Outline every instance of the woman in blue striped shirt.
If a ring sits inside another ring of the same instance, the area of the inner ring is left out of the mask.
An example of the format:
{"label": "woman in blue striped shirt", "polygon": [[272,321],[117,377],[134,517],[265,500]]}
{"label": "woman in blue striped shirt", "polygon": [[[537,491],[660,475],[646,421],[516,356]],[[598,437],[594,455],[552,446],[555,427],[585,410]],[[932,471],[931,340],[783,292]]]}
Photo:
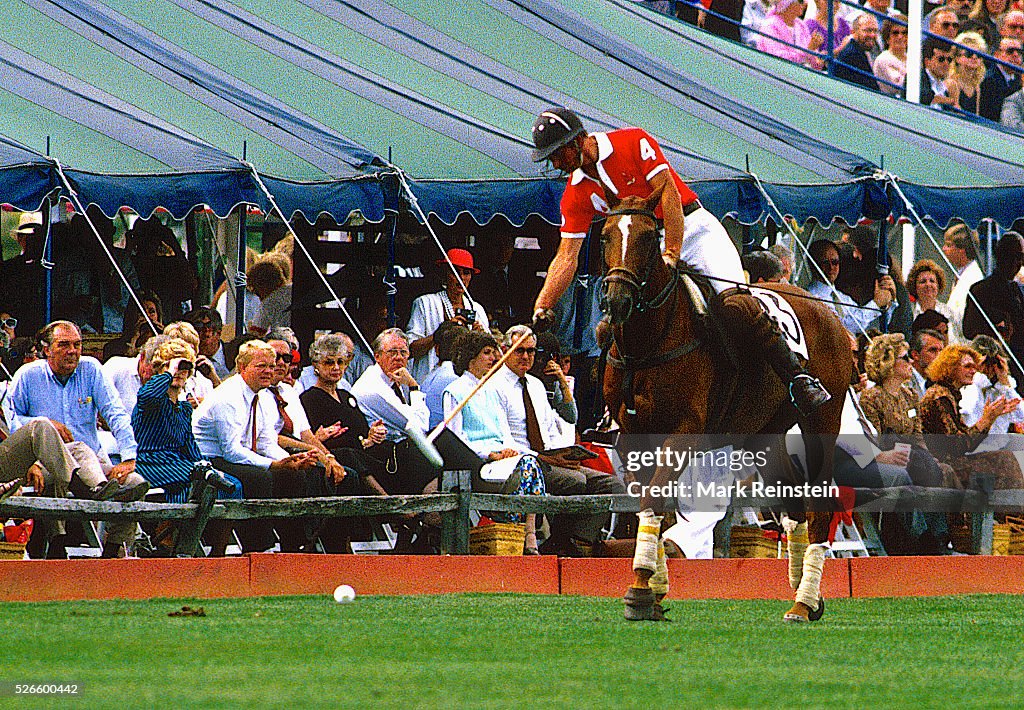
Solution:
{"label": "woman in blue striped shirt", "polygon": [[[163,487],[168,503],[183,503],[187,501],[193,467],[202,457],[192,431],[191,420],[195,403],[190,399],[180,399],[183,387],[192,373],[196,354],[190,344],[178,337],[158,346],[153,358],[154,375],[139,390],[137,403],[132,413],[131,421],[138,447],[136,471],[153,485]],[[213,539],[212,556],[223,556],[231,527],[211,521],[207,528],[209,538]],[[234,489],[226,493],[219,493],[217,497],[242,499],[242,487],[237,478],[224,474],[234,485]]]}

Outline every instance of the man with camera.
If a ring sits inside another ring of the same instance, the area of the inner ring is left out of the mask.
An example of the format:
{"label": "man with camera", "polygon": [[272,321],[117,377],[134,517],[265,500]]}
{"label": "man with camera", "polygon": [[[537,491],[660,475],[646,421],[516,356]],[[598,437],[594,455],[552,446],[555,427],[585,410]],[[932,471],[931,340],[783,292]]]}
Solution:
{"label": "man with camera", "polygon": [[1024,238],[1016,232],[1008,231],[1002,235],[995,248],[995,268],[992,274],[971,286],[969,292],[973,297],[967,302],[963,318],[963,334],[971,339],[979,335],[996,336],[982,314],[987,313],[999,336],[1004,339],[1014,357],[1010,363],[1010,372],[1018,383],[1024,382],[1024,375],[1017,364],[1024,359],[1024,289],[1016,279],[1016,275],[1024,265]]}
{"label": "man with camera", "polygon": [[410,318],[406,331],[410,339],[409,349],[412,360],[409,370],[413,378],[418,382],[424,381],[426,375],[438,365],[439,361],[433,346],[433,333],[444,320],[454,320],[469,328],[486,332],[490,327],[484,307],[471,299],[466,292],[472,277],[480,271],[475,267],[471,253],[464,249],[448,249],[447,256],[458,275],[452,271],[444,259],[435,263],[444,269],[444,289],[436,293],[424,294],[413,301]]}

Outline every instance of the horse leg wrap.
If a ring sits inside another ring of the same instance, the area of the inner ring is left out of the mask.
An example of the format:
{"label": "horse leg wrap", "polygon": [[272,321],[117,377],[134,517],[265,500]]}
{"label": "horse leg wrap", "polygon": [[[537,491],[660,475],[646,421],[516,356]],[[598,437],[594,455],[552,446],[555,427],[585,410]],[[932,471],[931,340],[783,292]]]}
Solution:
{"label": "horse leg wrap", "polygon": [[808,546],[807,537],[807,523],[799,523],[785,516],[782,522],[783,527],[787,534],[787,552],[789,565],[788,570],[791,588],[795,591],[799,588],[802,579],[804,558]]}
{"label": "horse leg wrap", "polygon": [[820,596],[820,585],[827,545],[816,543],[808,546],[804,556],[803,563],[802,578],[796,592],[796,602],[802,603],[812,610],[817,608]]}
{"label": "horse leg wrap", "polygon": [[669,583],[666,554],[664,540],[659,538],[657,544],[657,552],[656,571],[649,581],[649,586],[659,601],[666,596],[669,590]]}
{"label": "horse leg wrap", "polygon": [[652,509],[646,509],[638,514],[639,522],[633,565],[634,572],[645,571],[652,575],[656,573],[658,568],[658,549],[660,538],[660,524],[663,516],[656,515]]}

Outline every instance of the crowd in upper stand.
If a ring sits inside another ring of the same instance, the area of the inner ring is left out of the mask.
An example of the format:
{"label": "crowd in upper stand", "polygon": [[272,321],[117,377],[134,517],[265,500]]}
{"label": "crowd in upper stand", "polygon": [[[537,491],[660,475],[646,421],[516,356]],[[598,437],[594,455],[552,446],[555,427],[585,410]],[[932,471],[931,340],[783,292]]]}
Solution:
{"label": "crowd in upper stand", "polygon": [[[908,22],[906,0],[866,0],[861,4],[832,0],[833,24],[829,46],[828,0],[744,0],[704,0],[694,3],[653,0],[644,3],[668,14],[675,14],[708,30],[818,71],[825,71],[830,50],[834,59],[833,76],[888,95],[904,96],[906,90]],[[1021,91],[1022,53],[1024,38],[1024,2],[1009,0],[951,0],[945,4],[930,3],[924,2],[920,103],[944,110],[968,112],[1017,129],[1024,125],[1024,95]],[[999,62],[981,56],[989,55]]]}

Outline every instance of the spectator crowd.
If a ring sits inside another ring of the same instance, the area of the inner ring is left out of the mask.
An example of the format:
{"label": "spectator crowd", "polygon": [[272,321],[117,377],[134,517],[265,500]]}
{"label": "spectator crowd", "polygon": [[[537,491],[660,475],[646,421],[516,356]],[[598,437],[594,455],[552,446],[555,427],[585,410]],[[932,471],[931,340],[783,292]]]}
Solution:
{"label": "spectator crowd", "polygon": [[[0,320],[10,381],[0,383],[0,498],[30,485],[38,495],[135,502],[155,488],[166,502],[186,502],[196,462],[209,461],[229,482],[221,498],[248,499],[350,495],[381,496],[429,493],[438,489],[438,472],[410,436],[450,422],[435,442],[447,468],[472,471],[474,490],[519,495],[625,493],[622,475],[603,457],[581,461],[576,455],[583,410],[563,345],[553,333],[536,334],[510,316],[509,301],[473,285],[480,271],[470,250],[455,248],[437,262],[440,288],[414,299],[404,329],[381,322],[362,333],[319,331],[304,344],[291,328],[292,274],[290,239],[250,262],[248,288],[256,297],[246,333],[224,342],[223,291],[208,306],[167,308],[155,290],[142,288],[124,311],[122,333],[102,345],[103,360],[83,354],[83,326],[66,318],[47,323],[31,336],[20,336],[20,301],[0,304]],[[1024,293],[1017,278],[1024,264],[1024,238],[1007,231],[995,245],[993,274],[985,276],[979,263],[978,234],[961,223],[945,230],[943,251],[955,273],[926,258],[914,264],[905,283],[891,256],[887,273],[879,274],[877,232],[865,227],[848,227],[838,241],[820,239],[809,244],[803,279],[794,274],[794,254],[781,245],[743,257],[750,283],[796,280],[831,308],[848,330],[856,368],[837,456],[836,482],[866,488],[909,485],[965,488],[975,473],[991,474],[999,488],[1024,488],[1018,456],[1024,411],[1017,389],[1024,352]],[[314,522],[300,519],[210,524],[205,537],[212,554],[223,554],[234,539],[245,552],[270,550],[345,552],[370,533],[367,522],[348,518]],[[608,515],[494,515],[490,517],[525,524],[524,554],[578,555],[601,540]],[[894,518],[907,550],[944,551],[951,535],[946,517],[925,511]],[[439,518],[429,515],[393,518],[398,551],[435,551],[439,543]],[[39,525],[29,548],[33,556],[64,556],[65,526]],[[102,554],[115,557],[132,552],[135,524],[106,525]],[[506,361],[471,399],[480,382],[504,355]]]}

